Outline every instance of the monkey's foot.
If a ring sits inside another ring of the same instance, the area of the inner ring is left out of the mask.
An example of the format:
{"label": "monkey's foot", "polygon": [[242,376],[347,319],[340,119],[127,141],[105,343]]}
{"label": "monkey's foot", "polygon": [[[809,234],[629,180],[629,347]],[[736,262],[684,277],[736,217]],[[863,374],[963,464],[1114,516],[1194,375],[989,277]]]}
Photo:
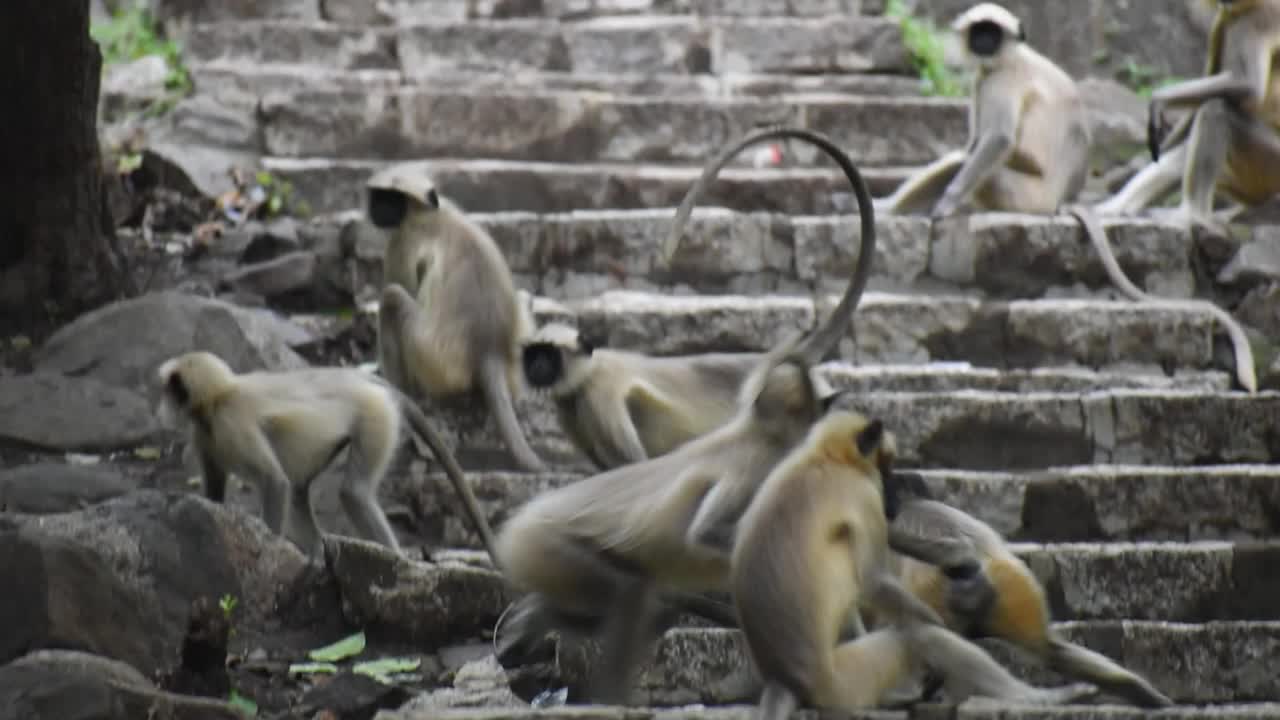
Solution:
{"label": "monkey's foot", "polygon": [[1161,219],[1172,223],[1194,235],[1199,234],[1213,238],[1226,239],[1231,237],[1230,229],[1228,223],[1212,214],[1205,214],[1196,212],[1185,206],[1181,206],[1175,210],[1163,215]]}
{"label": "monkey's foot", "polygon": [[1086,699],[1097,695],[1099,691],[1097,687],[1088,683],[1074,683],[1054,688],[1037,688],[1036,694],[1029,699],[1030,703],[1045,705],[1054,705],[1069,704],[1078,700]]}

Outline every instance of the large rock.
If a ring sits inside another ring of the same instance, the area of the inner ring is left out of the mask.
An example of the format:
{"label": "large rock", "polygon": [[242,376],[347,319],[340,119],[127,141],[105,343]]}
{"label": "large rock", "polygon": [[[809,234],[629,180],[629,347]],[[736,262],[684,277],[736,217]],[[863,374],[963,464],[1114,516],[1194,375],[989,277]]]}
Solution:
{"label": "large rock", "polygon": [[110,450],[135,446],[151,437],[159,428],[153,409],[142,395],[132,389],[113,386],[91,377],[70,377],[48,371],[18,376],[0,377],[0,441],[15,442],[44,449],[63,451],[79,450],[90,451]]}
{"label": "large rock", "polygon": [[256,167],[262,152],[257,114],[257,97],[235,92],[216,94],[197,94],[182,100],[147,132],[143,166],[157,176],[161,185],[205,197],[211,200],[235,188],[230,174],[234,169],[248,174]]}
{"label": "large rock", "polygon": [[305,367],[307,363],[289,348],[309,341],[309,335],[299,327],[267,311],[248,310],[217,300],[165,291],[115,303],[85,314],[52,335],[36,353],[36,366],[42,371],[88,376],[113,385],[144,389],[154,385],[154,372],[165,359],[188,351],[207,350],[220,356],[237,372],[261,369],[288,369]]}
{"label": "large rock", "polygon": [[243,720],[243,715],[232,706],[219,700],[191,697],[160,691],[146,678],[124,663],[82,652],[63,650],[45,650],[32,653],[0,668],[0,720],[136,720],[143,717],[152,720]]}
{"label": "large rock", "polygon": [[36,514],[49,514],[76,511],[127,493],[137,486],[137,481],[126,478],[115,469],[104,465],[80,465],[52,462],[40,462],[0,471],[0,512]]}
{"label": "large rock", "polygon": [[491,629],[511,599],[501,576],[491,569],[453,558],[444,558],[431,562],[420,562],[403,557],[378,544],[361,540],[329,536],[325,542],[327,561],[341,593],[343,614],[351,625],[365,628],[372,633],[434,650],[450,642],[477,638],[480,628]]}
{"label": "large rock", "polygon": [[187,493],[173,494],[144,490],[70,514],[8,517],[3,521],[8,537],[2,544],[6,578],[22,578],[22,592],[12,593],[0,623],[4,659],[32,649],[55,647],[79,648],[124,660],[148,676],[175,667],[193,602],[202,597],[215,601],[227,594],[238,599],[237,624],[245,633],[287,613],[306,578],[306,559],[294,545],[270,532],[261,521]]}

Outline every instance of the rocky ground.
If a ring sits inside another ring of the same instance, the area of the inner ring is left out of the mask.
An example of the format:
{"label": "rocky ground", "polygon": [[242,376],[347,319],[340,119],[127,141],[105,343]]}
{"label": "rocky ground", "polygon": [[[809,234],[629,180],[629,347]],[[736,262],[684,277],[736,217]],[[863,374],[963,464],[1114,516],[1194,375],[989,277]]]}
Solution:
{"label": "rocky ground", "polygon": [[[638,708],[573,707],[591,652],[563,643],[532,666],[502,668],[492,656],[492,629],[511,598],[457,512],[453,495],[434,465],[403,452],[381,493],[410,559],[346,538],[331,480],[317,488],[327,540],[324,563],[309,564],[291,544],[267,535],[252,487],[233,485],[227,508],[204,501],[176,434],[157,423],[151,373],[163,359],[194,348],[215,351],[239,370],[371,361],[382,236],[358,224],[363,179],[390,161],[425,159],[440,185],[496,237],[540,321],[566,319],[610,345],[662,353],[761,349],[830,308],[849,271],[858,218],[835,170],[806,147],[784,146],[780,167],[753,167],[749,152],[714,188],[673,268],[657,269],[654,249],[702,160],[755,122],[789,121],[832,133],[854,154],[879,196],[919,165],[965,140],[964,101],[922,96],[898,26],[877,2],[849,0],[395,0],[283,0],[213,3],[157,0],[158,16],[181,41],[195,93],[157,116],[163,74],[152,57],[108,72],[103,91],[103,141],[123,162],[112,204],[143,295],[87,314],[39,344],[5,338],[0,380],[0,566],[10,580],[0,624],[0,718],[234,718],[252,705],[260,718],[642,719],[745,718],[755,690],[737,633],[685,624],[667,633],[637,687]],[[921,468],[933,491],[1005,532],[1045,583],[1063,633],[1140,671],[1180,704],[1168,717],[1280,718],[1280,362],[1280,229],[1259,213],[1227,242],[1189,236],[1156,216],[1107,222],[1120,261],[1136,283],[1161,296],[1213,298],[1254,330],[1264,391],[1250,396],[1234,386],[1226,334],[1204,313],[1137,306],[1112,296],[1099,262],[1070,218],[987,214],[944,221],[880,216],[872,286],[836,359],[823,368],[834,384],[865,392],[865,407],[898,432],[905,465]],[[495,525],[535,492],[578,480],[590,467],[563,436],[544,397],[519,402],[531,443],[555,471],[537,475],[515,472],[487,417],[459,406],[434,411]],[[1104,193],[1142,142],[1142,99],[1109,80],[1088,81],[1099,141],[1090,193]],[[1139,718],[1153,713],[1100,702],[1051,710],[967,703],[868,713],[883,718]],[[1099,39],[1043,10],[1020,6],[1069,68],[1092,68]],[[1174,2],[1141,20],[1184,43],[1203,32],[1199,18]],[[290,672],[315,649],[363,632],[363,650],[334,660],[335,672]],[[992,644],[992,650],[1036,683],[1061,680]],[[393,660],[381,677],[362,661]]]}

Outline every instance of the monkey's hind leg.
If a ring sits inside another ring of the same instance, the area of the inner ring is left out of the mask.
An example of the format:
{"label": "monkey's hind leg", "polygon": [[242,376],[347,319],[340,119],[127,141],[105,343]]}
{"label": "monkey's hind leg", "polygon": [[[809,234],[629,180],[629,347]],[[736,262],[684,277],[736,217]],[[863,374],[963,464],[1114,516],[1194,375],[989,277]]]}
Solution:
{"label": "monkey's hind leg", "polygon": [[1263,202],[1280,190],[1280,174],[1275,169],[1280,160],[1280,135],[1271,127],[1233,108],[1220,98],[1205,103],[1198,109],[1188,145],[1189,153],[1183,176],[1183,197],[1179,210],[1185,220],[1221,235],[1226,235],[1225,224],[1212,215],[1216,193],[1221,192],[1233,195],[1248,205]]}
{"label": "monkey's hind leg", "polygon": [[505,443],[519,466],[527,472],[541,472],[547,469],[545,464],[528,444],[523,431],[516,416],[507,379],[508,375],[505,363],[495,354],[481,360],[480,381],[487,403]]}
{"label": "monkey's hind leg", "polygon": [[903,630],[914,655],[940,674],[949,699],[958,702],[975,696],[1007,701],[1046,705],[1066,704],[1096,694],[1097,688],[1085,683],[1070,684],[1054,688],[1039,688],[1022,682],[992,658],[984,649],[943,627],[935,625],[915,624]]}
{"label": "monkey's hind leg", "polygon": [[1067,676],[1089,680],[1105,691],[1127,700],[1139,706],[1156,708],[1173,706],[1174,702],[1140,676],[1124,668],[1103,655],[1055,636],[1051,638],[1046,662],[1050,668]]}
{"label": "monkey's hind leg", "polygon": [[340,503],[361,538],[380,543],[399,553],[400,548],[397,538],[378,502],[376,494],[381,473],[385,473],[385,463],[378,462],[386,450],[380,447],[370,447],[364,443],[373,442],[375,438],[362,438],[360,442],[351,444],[342,485],[339,491]]}
{"label": "monkey's hind leg", "polygon": [[594,703],[624,705],[628,703],[630,684],[640,666],[651,652],[657,638],[654,619],[659,610],[656,593],[647,579],[634,576],[619,584],[613,611],[605,618],[600,637],[601,662],[594,670],[587,694]]}
{"label": "monkey's hind leg", "polygon": [[323,561],[323,544],[322,535],[316,522],[310,494],[312,480],[308,478],[306,482],[297,484],[292,487],[290,494],[291,509],[289,515],[289,527],[287,535],[308,557],[312,561]]}
{"label": "monkey's hind leg", "polygon": [[1111,198],[1093,207],[1098,215],[1130,215],[1135,214],[1149,207],[1173,190],[1177,186],[1188,156],[1186,143],[1161,156],[1157,162],[1147,165],[1135,175]]}
{"label": "monkey's hind leg", "polygon": [[896,214],[921,214],[931,212],[933,208],[955,176],[963,166],[965,158],[965,151],[957,150],[948,153],[919,171],[913,176],[904,181],[890,196],[876,200],[874,206],[877,213],[882,212]]}

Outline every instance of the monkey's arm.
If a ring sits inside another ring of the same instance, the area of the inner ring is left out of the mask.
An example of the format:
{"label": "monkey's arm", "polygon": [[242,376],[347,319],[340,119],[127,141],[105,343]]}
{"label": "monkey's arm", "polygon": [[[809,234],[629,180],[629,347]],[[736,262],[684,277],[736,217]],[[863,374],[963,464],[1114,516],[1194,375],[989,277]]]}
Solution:
{"label": "monkey's arm", "polygon": [[225,501],[225,495],[227,474],[208,451],[201,448],[197,452],[205,487],[205,494],[208,499],[221,503]]}
{"label": "monkey's arm", "polygon": [[978,114],[985,126],[976,129],[975,144],[958,173],[954,177],[933,209],[933,217],[941,217],[953,214],[960,204],[968,200],[974,191],[1005,163],[1014,148],[1014,141],[1022,108],[1022,99],[1013,97],[980,98],[984,112]]}
{"label": "monkey's arm", "polygon": [[1190,80],[1165,87],[1152,93],[1151,107],[1178,107],[1197,106],[1210,99],[1219,98],[1234,102],[1238,102],[1254,97],[1261,97],[1261,81],[1239,76],[1229,72],[1222,72],[1214,75]]}
{"label": "monkey's arm", "polygon": [[727,559],[732,550],[736,525],[749,504],[752,497],[740,487],[740,483],[728,482],[721,479],[703,496],[693,520],[687,532],[686,540],[689,544],[722,556]]}

